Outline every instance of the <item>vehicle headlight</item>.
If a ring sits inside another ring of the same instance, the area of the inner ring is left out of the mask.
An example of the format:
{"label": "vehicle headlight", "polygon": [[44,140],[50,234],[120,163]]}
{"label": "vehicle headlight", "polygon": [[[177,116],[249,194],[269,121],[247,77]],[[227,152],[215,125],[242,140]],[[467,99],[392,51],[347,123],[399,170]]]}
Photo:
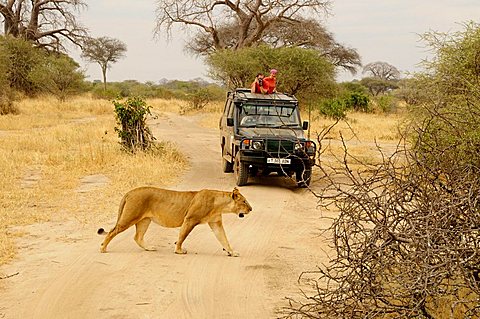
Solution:
{"label": "vehicle headlight", "polygon": [[263,148],[263,142],[261,141],[254,141],[252,145],[253,149],[256,150],[263,150],[264,146]]}
{"label": "vehicle headlight", "polygon": [[303,150],[303,146],[304,147],[302,143],[296,143],[294,147],[295,152],[296,151]]}
{"label": "vehicle headlight", "polygon": [[306,152],[309,154],[315,154],[316,150],[316,146],[314,142],[310,141],[307,141],[306,144]]}

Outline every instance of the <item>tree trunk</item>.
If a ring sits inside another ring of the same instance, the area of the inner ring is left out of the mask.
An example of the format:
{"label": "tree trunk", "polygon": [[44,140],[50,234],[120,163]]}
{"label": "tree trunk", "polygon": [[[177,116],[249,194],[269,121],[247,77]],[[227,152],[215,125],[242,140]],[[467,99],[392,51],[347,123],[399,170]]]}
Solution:
{"label": "tree trunk", "polygon": [[102,65],[101,68],[102,68],[102,72],[104,88],[104,92],[106,92],[107,88],[107,76],[106,78],[107,67],[106,65]]}

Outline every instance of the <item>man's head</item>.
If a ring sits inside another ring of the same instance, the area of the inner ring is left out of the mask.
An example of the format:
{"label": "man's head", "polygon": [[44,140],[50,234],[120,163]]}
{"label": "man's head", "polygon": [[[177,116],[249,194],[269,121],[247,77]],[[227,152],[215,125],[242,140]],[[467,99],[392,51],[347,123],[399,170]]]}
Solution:
{"label": "man's head", "polygon": [[277,71],[276,69],[271,69],[270,72],[270,76],[275,77],[276,77]]}
{"label": "man's head", "polygon": [[262,73],[258,73],[256,76],[256,78],[261,79],[265,78],[264,77],[264,74]]}

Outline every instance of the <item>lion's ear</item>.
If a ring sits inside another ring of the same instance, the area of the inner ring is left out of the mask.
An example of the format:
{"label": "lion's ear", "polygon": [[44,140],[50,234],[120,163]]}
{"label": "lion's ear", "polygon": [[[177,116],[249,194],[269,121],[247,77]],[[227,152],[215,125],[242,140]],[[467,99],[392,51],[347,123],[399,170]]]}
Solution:
{"label": "lion's ear", "polygon": [[235,199],[237,198],[239,194],[240,194],[238,189],[235,187],[234,188],[232,194],[232,198]]}

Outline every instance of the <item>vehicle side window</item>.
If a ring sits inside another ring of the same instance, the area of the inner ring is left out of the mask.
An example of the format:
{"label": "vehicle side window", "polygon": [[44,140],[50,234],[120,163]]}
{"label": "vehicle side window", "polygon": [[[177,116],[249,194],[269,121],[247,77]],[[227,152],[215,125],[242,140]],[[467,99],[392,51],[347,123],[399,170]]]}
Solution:
{"label": "vehicle side window", "polygon": [[233,116],[235,107],[234,106],[235,104],[231,101],[230,100],[229,107],[227,114],[227,117],[232,118]]}
{"label": "vehicle side window", "polygon": [[231,104],[232,106],[232,101],[231,99],[227,99],[224,110],[223,114],[228,117],[228,115],[230,114]]}

